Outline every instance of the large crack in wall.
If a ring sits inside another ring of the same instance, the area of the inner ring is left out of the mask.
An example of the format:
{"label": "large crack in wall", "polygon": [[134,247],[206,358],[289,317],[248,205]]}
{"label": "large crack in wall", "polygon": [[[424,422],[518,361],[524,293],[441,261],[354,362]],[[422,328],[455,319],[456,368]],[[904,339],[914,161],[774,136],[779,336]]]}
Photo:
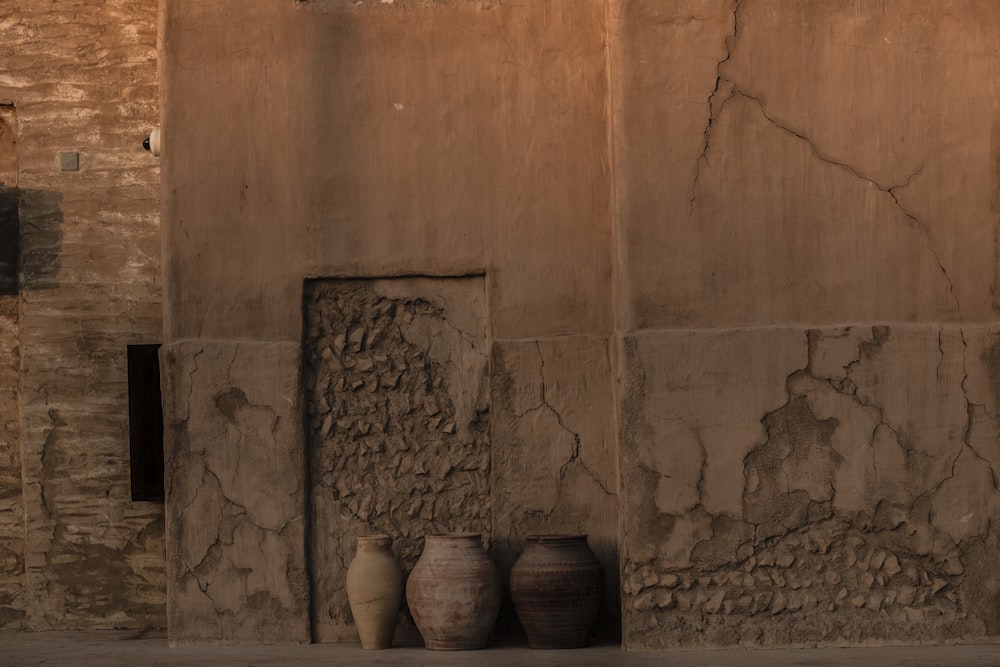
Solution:
{"label": "large crack in wall", "polygon": [[[710,152],[723,149],[712,144],[713,127],[733,100],[743,99],[755,105],[761,117],[775,128],[799,141],[804,142],[817,160],[842,169],[864,183],[876,188],[890,198],[902,217],[916,232],[938,268],[949,292],[957,321],[963,321],[961,307],[954,283],[935,244],[927,223],[906,207],[900,198],[901,191],[908,187],[924,171],[923,163],[897,183],[883,184],[856,166],[832,157],[820,148],[815,141],[801,131],[780,122],[768,113],[764,100],[758,95],[743,90],[738,83],[722,75],[723,66],[732,58],[737,33],[738,23],[737,19],[740,3],[737,1],[733,19],[734,32],[726,38],[726,57],[717,64],[719,73],[715,86],[708,99],[709,114],[704,133],[704,142],[702,150],[696,161],[695,173],[691,188],[690,208],[693,214],[697,204],[699,187],[703,166],[711,169]],[[721,100],[715,99],[721,95]]]}
{"label": "large crack in wall", "polygon": [[[976,137],[990,134],[992,100],[976,86],[983,73],[995,71],[997,59],[981,52],[974,63],[958,64],[941,35],[934,32],[935,12],[917,20],[893,7],[793,1],[729,0],[707,6],[635,4],[622,12],[623,47],[620,139],[624,178],[619,178],[628,271],[633,283],[636,320],[642,327],[761,325],[790,322],[992,321],[991,290],[971,267],[996,265],[989,245],[970,240],[991,238],[994,149]],[[984,37],[965,11],[950,18],[976,38]],[[687,50],[693,54],[682,69],[675,64]]]}

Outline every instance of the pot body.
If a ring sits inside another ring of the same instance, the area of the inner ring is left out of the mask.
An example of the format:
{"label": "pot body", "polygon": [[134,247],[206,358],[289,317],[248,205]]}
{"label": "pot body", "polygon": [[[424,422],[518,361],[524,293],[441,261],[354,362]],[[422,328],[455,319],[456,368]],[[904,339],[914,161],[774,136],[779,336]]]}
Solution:
{"label": "pot body", "polygon": [[554,649],[577,648],[586,646],[600,609],[605,579],[603,567],[590,548],[585,535],[542,535],[528,537],[526,547],[512,569],[510,582],[512,598],[519,618],[526,632],[530,647],[538,649]]}
{"label": "pot body", "polygon": [[403,590],[403,574],[391,549],[392,539],[384,534],[357,538],[357,552],[347,571],[347,595],[363,649],[384,649],[392,646]]}
{"label": "pot body", "polygon": [[406,592],[409,609],[428,649],[437,650],[454,650],[479,649],[484,647],[493,628],[500,608],[501,592],[498,571],[483,549],[480,534],[459,533],[455,534],[425,536],[424,550],[407,581]]}

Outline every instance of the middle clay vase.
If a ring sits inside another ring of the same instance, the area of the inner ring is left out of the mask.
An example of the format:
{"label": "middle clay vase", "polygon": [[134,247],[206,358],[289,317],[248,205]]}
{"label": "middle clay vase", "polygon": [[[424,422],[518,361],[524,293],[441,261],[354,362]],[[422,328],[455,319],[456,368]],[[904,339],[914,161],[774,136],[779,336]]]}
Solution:
{"label": "middle clay vase", "polygon": [[500,609],[501,589],[498,570],[483,549],[480,534],[458,533],[426,536],[423,553],[409,576],[406,586],[407,601],[415,623],[423,638],[426,648],[434,650],[484,649]]}

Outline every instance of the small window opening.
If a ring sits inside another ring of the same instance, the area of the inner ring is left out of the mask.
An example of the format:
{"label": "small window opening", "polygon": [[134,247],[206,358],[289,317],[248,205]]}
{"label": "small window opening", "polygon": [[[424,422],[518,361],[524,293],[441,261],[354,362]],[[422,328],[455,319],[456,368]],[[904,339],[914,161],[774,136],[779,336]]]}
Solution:
{"label": "small window opening", "polygon": [[129,420],[131,476],[131,492],[133,501],[164,501],[163,417],[160,384],[160,372],[158,354],[159,344],[128,345],[127,355],[128,373]]}

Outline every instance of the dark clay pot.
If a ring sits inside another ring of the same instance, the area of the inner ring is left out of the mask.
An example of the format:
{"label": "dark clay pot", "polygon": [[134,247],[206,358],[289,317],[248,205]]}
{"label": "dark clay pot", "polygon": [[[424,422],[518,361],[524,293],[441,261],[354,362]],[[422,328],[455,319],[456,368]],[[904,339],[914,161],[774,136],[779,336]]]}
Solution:
{"label": "dark clay pot", "polygon": [[527,537],[527,546],[512,569],[510,582],[512,598],[519,618],[526,632],[530,647],[537,649],[555,649],[578,648],[586,646],[599,612],[605,581],[603,567],[589,547],[586,535],[541,535]]}

